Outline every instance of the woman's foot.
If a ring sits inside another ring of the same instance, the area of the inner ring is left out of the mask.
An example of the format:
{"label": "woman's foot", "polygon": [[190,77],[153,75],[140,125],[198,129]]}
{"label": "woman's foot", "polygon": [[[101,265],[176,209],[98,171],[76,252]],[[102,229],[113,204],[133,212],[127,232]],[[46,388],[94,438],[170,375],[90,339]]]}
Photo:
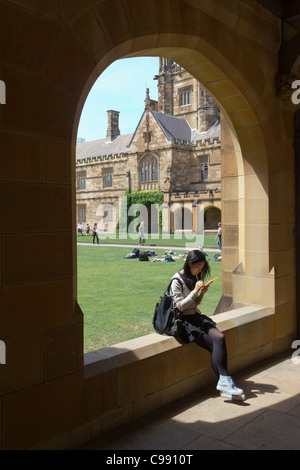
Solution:
{"label": "woman's foot", "polygon": [[234,395],[242,395],[244,394],[243,390],[235,386],[234,382],[231,376],[223,376],[221,374],[217,385],[217,390]]}
{"label": "woman's foot", "polygon": [[246,400],[245,394],[244,393],[241,395],[237,395],[225,392],[220,392],[220,396],[229,400],[242,401]]}

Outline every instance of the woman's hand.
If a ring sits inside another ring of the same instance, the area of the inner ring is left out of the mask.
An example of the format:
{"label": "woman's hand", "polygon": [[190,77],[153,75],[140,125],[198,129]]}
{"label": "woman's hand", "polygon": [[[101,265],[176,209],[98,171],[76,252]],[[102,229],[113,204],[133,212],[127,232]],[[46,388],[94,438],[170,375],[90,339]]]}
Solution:
{"label": "woman's hand", "polygon": [[195,294],[198,294],[201,289],[201,295],[203,292],[203,294],[207,292],[208,287],[206,286],[205,286],[204,282],[200,280],[201,281],[197,281],[195,285],[194,290]]}

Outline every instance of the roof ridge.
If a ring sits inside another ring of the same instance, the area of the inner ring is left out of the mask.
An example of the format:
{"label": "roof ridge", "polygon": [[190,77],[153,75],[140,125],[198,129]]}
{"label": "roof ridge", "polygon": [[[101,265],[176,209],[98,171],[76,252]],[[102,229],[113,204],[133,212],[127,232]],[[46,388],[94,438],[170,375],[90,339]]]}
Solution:
{"label": "roof ridge", "polygon": [[150,108],[151,112],[154,113],[158,114],[162,116],[166,116],[172,118],[181,120],[186,122],[189,126],[190,127],[191,127],[186,119],[186,118],[181,117],[168,114],[164,113],[161,113],[157,111],[155,111]]}

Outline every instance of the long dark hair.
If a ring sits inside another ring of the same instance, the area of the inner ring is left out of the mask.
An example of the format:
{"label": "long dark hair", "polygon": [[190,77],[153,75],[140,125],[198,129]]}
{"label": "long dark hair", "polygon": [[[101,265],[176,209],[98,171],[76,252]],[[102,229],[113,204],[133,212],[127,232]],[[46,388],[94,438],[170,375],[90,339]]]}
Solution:
{"label": "long dark hair", "polygon": [[[193,290],[198,279],[204,281],[204,280],[210,273],[210,267],[203,252],[199,250],[192,250],[188,254],[183,267],[183,278],[189,290]],[[197,277],[192,275],[190,268],[189,263],[196,263],[199,262],[204,262],[204,265],[201,271]]]}

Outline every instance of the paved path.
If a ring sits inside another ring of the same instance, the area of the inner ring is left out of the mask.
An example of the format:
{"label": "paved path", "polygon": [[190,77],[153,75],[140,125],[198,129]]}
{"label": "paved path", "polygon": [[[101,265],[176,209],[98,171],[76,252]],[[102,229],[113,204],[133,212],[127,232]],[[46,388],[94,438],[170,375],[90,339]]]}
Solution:
{"label": "paved path", "polygon": [[[194,248],[182,246],[173,246],[167,245],[163,246],[157,245],[146,245],[128,244],[108,243],[100,242],[99,245],[86,242],[87,243],[81,242],[77,242],[77,245],[83,246],[106,247],[121,247],[134,248],[138,248],[141,250],[152,250],[165,249],[177,251],[188,250],[194,249]],[[218,252],[221,254],[220,250],[216,247],[215,249],[213,248],[205,248],[204,246],[203,250],[206,252]]]}
{"label": "paved path", "polygon": [[[235,376],[236,383],[244,389],[247,398],[245,402],[232,402],[218,396],[214,386],[202,390],[197,394],[168,406],[135,423],[85,447],[85,449],[94,449],[111,451],[118,450],[136,451],[153,450],[156,454],[160,450],[175,450],[186,453],[199,450],[300,450],[300,357],[298,356],[299,364],[292,363],[292,350],[280,356],[263,362],[246,370],[241,374]],[[196,452],[191,452],[195,457],[194,463],[201,463],[202,457]],[[239,462],[244,467],[246,462]],[[234,461],[230,464],[235,465]]]}

